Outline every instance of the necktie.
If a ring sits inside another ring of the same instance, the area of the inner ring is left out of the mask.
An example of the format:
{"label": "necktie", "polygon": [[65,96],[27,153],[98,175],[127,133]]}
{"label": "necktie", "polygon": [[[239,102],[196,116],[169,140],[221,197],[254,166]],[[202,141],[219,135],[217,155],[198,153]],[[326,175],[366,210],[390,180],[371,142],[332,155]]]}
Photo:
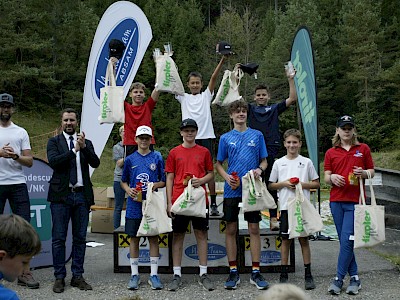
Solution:
{"label": "necktie", "polygon": [[[70,161],[70,183],[74,186],[77,182],[77,173],[76,158],[75,158]],[[70,150],[74,149],[73,136],[71,136],[69,137],[70,141]]]}

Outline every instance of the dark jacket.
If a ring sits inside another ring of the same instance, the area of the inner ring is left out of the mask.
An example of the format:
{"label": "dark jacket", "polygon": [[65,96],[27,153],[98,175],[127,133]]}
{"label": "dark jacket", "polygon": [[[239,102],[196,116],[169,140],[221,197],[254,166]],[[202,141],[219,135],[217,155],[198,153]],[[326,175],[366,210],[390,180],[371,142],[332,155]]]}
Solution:
{"label": "dark jacket", "polygon": [[[47,200],[51,202],[64,202],[69,192],[70,162],[72,159],[76,159],[75,153],[68,148],[67,141],[62,133],[49,139],[47,146],[47,157],[50,165],[53,170],[53,175],[49,182],[50,183],[49,188],[48,196]],[[85,139],[86,148],[80,149],[80,159],[84,189],[84,194],[88,205],[90,206],[94,204],[94,198],[92,186],[89,173],[89,165],[94,168],[98,167],[100,163],[99,157],[95,153],[93,145],[90,140]]]}

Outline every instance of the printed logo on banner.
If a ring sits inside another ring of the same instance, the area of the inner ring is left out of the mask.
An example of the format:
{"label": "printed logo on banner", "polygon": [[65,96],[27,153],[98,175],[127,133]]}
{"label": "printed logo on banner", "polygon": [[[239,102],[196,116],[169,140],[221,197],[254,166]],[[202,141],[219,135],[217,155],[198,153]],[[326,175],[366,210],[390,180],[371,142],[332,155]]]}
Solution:
{"label": "printed logo on banner", "polygon": [[[226,249],[224,246],[216,244],[210,243],[208,243],[208,259],[209,261],[222,259],[226,256]],[[194,260],[198,260],[199,259],[198,255],[198,251],[197,244],[195,244],[187,247],[184,251],[185,255],[190,258]]]}
{"label": "printed logo on banner", "polygon": [[51,230],[52,226],[51,219],[51,211],[47,208],[48,203],[46,199],[34,199],[35,201],[31,198],[32,203],[30,207],[31,213],[31,219],[30,223],[35,229],[39,235],[42,241],[51,240]]}
{"label": "printed logo on banner", "polygon": [[267,250],[265,251],[261,251],[260,258],[260,263],[269,264],[276,263],[274,262],[279,262],[281,259],[281,253],[278,251],[271,250]]}
{"label": "printed logo on banner", "polygon": [[161,248],[168,248],[168,234],[160,234],[158,237],[158,241],[160,249]]}
{"label": "printed logo on banner", "polygon": [[127,234],[119,234],[118,237],[118,247],[120,248],[129,247],[130,245],[129,238]]}
{"label": "printed logo on banner", "polygon": [[[148,249],[140,249],[139,252],[139,263],[143,264],[148,263],[150,263],[150,250]],[[130,253],[128,252],[126,257],[127,257],[128,261],[130,258]],[[159,254],[159,258],[161,261],[162,256],[163,255]]]}
{"label": "printed logo on banner", "polygon": [[105,86],[105,76],[108,63],[109,51],[108,45],[111,39],[120,39],[126,47],[122,58],[118,62],[116,68],[116,82],[117,86],[124,86],[124,85],[133,66],[137,54],[139,37],[138,25],[134,19],[125,19],[119,23],[107,37],[105,40],[98,58],[97,67],[95,73],[95,78],[93,87],[96,95],[93,99],[99,106],[100,89]]}
{"label": "printed logo on banner", "polygon": [[219,226],[219,232],[221,233],[225,233],[227,224],[226,221],[220,221]]}

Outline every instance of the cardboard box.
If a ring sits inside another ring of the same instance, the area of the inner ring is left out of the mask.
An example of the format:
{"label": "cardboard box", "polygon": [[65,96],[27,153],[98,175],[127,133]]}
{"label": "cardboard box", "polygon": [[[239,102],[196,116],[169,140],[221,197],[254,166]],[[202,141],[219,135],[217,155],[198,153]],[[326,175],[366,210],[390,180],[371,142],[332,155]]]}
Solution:
{"label": "cardboard box", "polygon": [[94,199],[100,201],[107,201],[107,187],[93,187]]}
{"label": "cardboard box", "polygon": [[92,211],[91,232],[94,233],[113,233],[114,229],[113,224],[113,216],[114,210],[112,209],[99,209]]}

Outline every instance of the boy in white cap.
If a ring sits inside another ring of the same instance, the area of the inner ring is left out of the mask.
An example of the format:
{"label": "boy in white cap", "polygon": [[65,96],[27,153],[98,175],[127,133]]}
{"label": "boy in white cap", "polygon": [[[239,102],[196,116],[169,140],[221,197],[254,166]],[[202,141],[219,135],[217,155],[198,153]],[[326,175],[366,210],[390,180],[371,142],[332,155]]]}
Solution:
{"label": "boy in white cap", "polygon": [[[136,131],[135,139],[139,149],[127,157],[125,161],[121,181],[121,186],[128,195],[126,214],[125,232],[130,238],[130,251],[131,277],[128,285],[128,289],[135,290],[139,289],[140,277],[138,270],[139,258],[139,238],[137,234],[142,218],[142,201],[146,199],[148,182],[154,182],[153,189],[161,188],[165,186],[164,162],[161,154],[157,151],[151,151],[150,147],[152,136],[152,129],[147,126],[139,126]],[[148,282],[152,289],[162,290],[163,286],[158,275],[158,267],[159,251],[158,236],[152,236],[148,238],[150,246],[150,261],[151,273]]]}

